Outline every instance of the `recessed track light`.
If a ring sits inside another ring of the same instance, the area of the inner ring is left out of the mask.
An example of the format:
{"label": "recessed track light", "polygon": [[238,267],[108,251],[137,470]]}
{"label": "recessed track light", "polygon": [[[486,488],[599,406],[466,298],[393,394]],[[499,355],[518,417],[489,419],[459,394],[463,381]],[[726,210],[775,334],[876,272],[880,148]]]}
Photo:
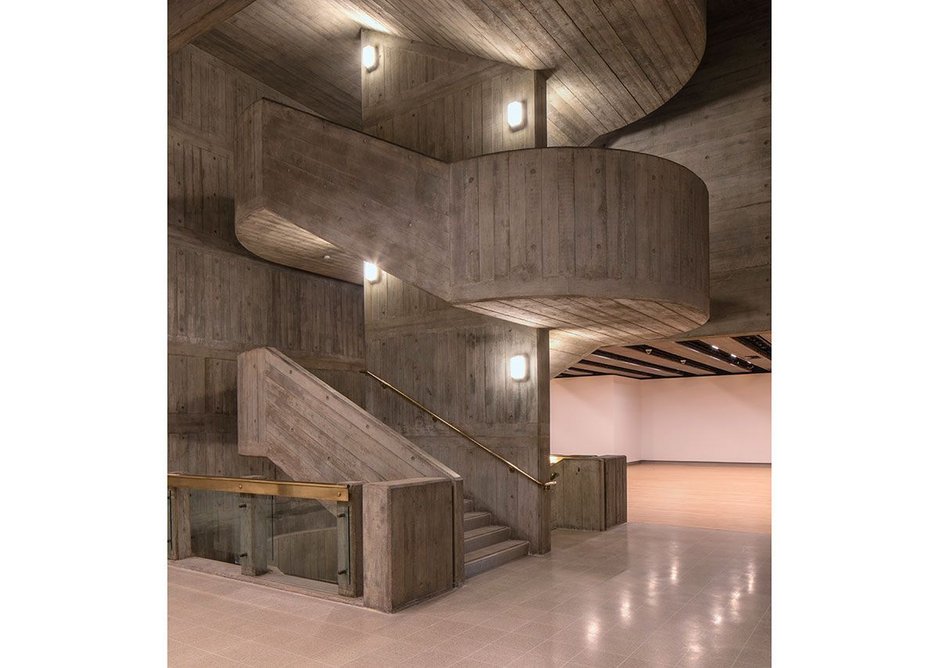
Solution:
{"label": "recessed track light", "polygon": [[[626,346],[627,349],[638,351],[674,363],[676,363],[704,371],[708,374],[713,375],[725,375],[731,373],[721,368],[720,368],[689,358],[644,344]],[[707,345],[705,350],[710,351],[709,345]]]}
{"label": "recessed track light", "polygon": [[772,347],[770,342],[760,335],[747,335],[743,336],[733,337],[735,341],[740,343],[767,360],[771,360]]}
{"label": "recessed track light", "polygon": [[718,346],[699,340],[678,341],[678,343],[683,346],[699,353],[710,357],[732,366],[742,371],[755,372],[766,372],[767,370],[757,366],[745,359],[740,358],[736,355],[720,349]]}

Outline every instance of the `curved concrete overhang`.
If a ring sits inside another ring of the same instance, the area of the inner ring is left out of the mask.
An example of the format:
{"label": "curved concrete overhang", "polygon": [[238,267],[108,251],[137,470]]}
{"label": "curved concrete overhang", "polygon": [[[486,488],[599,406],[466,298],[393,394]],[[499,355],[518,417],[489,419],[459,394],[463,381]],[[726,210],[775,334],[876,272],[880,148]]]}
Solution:
{"label": "curved concrete overhang", "polygon": [[530,326],[554,329],[551,339],[574,356],[604,345],[672,336],[702,326],[709,317],[708,191],[702,181],[689,170],[663,158],[625,151],[575,147],[526,149],[486,155],[449,164],[264,99],[244,112],[236,148],[236,234],[244,246],[264,259],[348,280],[360,281],[361,259],[376,262],[382,269],[458,307]]}
{"label": "curved concrete overhang", "polygon": [[547,87],[547,134],[550,145],[584,145],[649,115],[680,91],[695,72],[704,53],[707,41],[705,0],[631,0],[627,1],[561,0],[511,1],[449,0],[440,3],[423,0],[335,0],[321,3],[307,0],[242,0],[225,3],[194,3],[203,6],[181,14],[170,12],[171,51],[201,32],[195,45],[323,116],[359,128],[363,106],[369,106],[359,82],[360,45],[353,38],[361,30],[372,31],[512,67],[551,72]]}

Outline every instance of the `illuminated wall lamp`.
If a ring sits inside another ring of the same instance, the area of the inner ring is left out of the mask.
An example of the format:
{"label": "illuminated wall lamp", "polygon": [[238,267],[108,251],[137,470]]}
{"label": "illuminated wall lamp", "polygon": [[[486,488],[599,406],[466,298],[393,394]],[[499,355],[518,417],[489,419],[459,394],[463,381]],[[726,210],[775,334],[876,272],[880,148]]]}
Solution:
{"label": "illuminated wall lamp", "polygon": [[510,377],[516,381],[522,381],[527,379],[528,375],[528,356],[524,354],[511,356],[509,363]]}
{"label": "illuminated wall lamp", "polygon": [[380,279],[381,271],[379,267],[374,263],[365,261],[363,264],[363,270],[364,278],[370,283],[375,283]]}
{"label": "illuminated wall lamp", "polygon": [[362,50],[362,64],[366,71],[370,72],[376,69],[378,65],[378,50],[376,46],[372,45],[365,45]]}
{"label": "illuminated wall lamp", "polygon": [[509,127],[513,132],[521,129],[525,126],[526,122],[525,103],[521,101],[513,101],[508,104],[506,108],[506,120]]}

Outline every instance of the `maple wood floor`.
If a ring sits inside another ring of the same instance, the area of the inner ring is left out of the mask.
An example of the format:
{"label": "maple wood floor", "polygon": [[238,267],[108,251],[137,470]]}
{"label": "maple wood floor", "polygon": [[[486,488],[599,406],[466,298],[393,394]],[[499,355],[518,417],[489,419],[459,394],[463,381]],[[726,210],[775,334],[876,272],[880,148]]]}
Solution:
{"label": "maple wood floor", "polygon": [[639,463],[628,467],[628,522],[634,522],[720,529],[771,534],[771,469],[769,465]]}

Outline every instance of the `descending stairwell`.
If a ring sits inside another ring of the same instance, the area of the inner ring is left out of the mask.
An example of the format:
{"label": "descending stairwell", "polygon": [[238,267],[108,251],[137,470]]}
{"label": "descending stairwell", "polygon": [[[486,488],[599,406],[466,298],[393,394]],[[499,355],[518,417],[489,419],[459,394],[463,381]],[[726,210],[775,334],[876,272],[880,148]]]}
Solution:
{"label": "descending stairwell", "polygon": [[528,554],[529,541],[510,539],[510,527],[492,524],[491,513],[474,510],[474,503],[472,499],[464,498],[464,551],[465,577],[472,577]]}

